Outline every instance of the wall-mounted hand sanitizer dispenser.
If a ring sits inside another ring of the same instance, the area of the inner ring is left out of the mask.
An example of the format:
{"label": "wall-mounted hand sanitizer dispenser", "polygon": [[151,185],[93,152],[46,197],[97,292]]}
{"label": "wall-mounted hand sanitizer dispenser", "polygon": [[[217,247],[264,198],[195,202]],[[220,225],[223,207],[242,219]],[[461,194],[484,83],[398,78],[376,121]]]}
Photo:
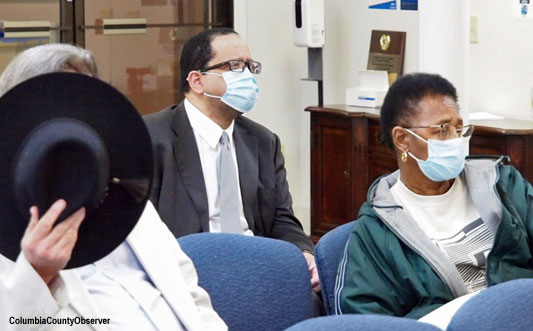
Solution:
{"label": "wall-mounted hand sanitizer dispenser", "polygon": [[313,48],[320,48],[324,46],[325,39],[324,20],[324,0],[293,0],[294,3],[293,8],[294,17],[293,36],[294,44],[297,46]]}

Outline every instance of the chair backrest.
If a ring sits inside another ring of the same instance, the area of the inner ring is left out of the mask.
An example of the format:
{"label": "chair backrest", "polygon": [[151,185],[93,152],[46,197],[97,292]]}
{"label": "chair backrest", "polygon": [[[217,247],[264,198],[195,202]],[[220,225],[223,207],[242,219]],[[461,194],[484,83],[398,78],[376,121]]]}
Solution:
{"label": "chair backrest", "polygon": [[521,330],[532,330],[533,326],[533,315],[530,308],[533,307],[533,279],[518,279],[499,284],[488,288],[473,297],[464,304],[454,315],[446,330],[453,331],[485,330],[483,331],[504,330],[514,331]]}
{"label": "chair backrest", "polygon": [[185,236],[178,239],[182,249],[192,260],[198,273],[199,283],[209,294],[214,308],[231,330],[282,330],[300,321],[312,317],[312,292],[307,264],[301,251],[294,245],[284,241],[260,237],[218,233],[200,233]]}
{"label": "chair backrest", "polygon": [[413,319],[379,315],[363,315],[350,314],[346,315],[338,315],[313,318],[296,324],[285,331],[320,331],[324,330],[337,331],[425,331],[442,331],[442,330],[430,324],[423,323]]}
{"label": "chair backrest", "polygon": [[315,247],[315,260],[319,274],[323,301],[328,315],[333,315],[335,311],[334,308],[334,289],[339,261],[340,261],[350,234],[355,223],[355,221],[351,221],[336,228],[325,234],[319,241]]}

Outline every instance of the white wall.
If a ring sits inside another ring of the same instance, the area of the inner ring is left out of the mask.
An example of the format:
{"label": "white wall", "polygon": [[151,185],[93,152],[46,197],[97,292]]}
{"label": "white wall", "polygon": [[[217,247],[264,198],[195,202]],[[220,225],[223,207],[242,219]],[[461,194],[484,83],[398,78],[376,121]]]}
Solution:
{"label": "white wall", "polygon": [[325,24],[326,36],[326,44],[324,50],[324,103],[329,104],[345,104],[345,88],[357,86],[357,71],[366,69],[367,65],[370,42],[371,30],[382,30],[403,31],[407,32],[404,73],[417,71],[418,61],[417,45],[418,41],[418,15],[416,11],[368,10],[368,1],[364,0],[349,1],[345,0],[325,0],[326,8]]}
{"label": "white wall", "polygon": [[469,56],[470,46],[469,42],[470,6],[470,0],[426,0],[418,2],[419,17],[418,70],[422,72],[438,73],[447,79],[457,88],[460,110],[464,119],[468,119],[469,107],[469,70],[470,60]]}
{"label": "white wall", "polygon": [[294,201],[293,206],[296,215],[302,222],[306,232],[310,234],[310,127],[309,114],[303,111],[307,106],[317,104],[316,83],[300,81],[307,76],[307,49],[293,46],[291,29],[292,23],[292,1],[282,0],[234,0],[235,29],[247,40],[253,58],[261,62],[263,66],[262,74],[256,76],[259,87],[259,98],[255,107],[247,116],[265,126],[280,136],[283,146],[290,189]]}
{"label": "white wall", "polygon": [[[256,106],[248,116],[254,120],[264,125],[279,135],[283,143],[290,188],[294,201],[295,212],[304,225],[304,229],[309,233],[310,223],[310,125],[309,114],[304,111],[305,107],[318,104],[316,82],[307,82],[299,80],[307,76],[307,49],[293,46],[292,39],[292,0],[234,0],[235,29],[248,41],[253,58],[263,62],[263,72],[257,76],[260,92],[260,96]],[[325,104],[344,103],[346,88],[357,84],[356,74],[358,70],[366,69],[371,30],[376,29],[406,31],[407,35],[404,72],[412,72],[417,70],[417,12],[369,10],[367,1],[325,0],[326,45],[324,51],[324,100]]]}
{"label": "white wall", "polygon": [[522,119],[530,119],[531,88],[533,84],[533,45],[531,38],[533,34],[533,21],[512,20],[511,11],[511,1],[492,1],[480,0],[471,0],[471,15],[479,16],[479,44],[471,44],[470,55],[470,112],[485,111],[510,117]]}
{"label": "white wall", "polygon": [[[318,104],[316,82],[307,82],[299,80],[307,76],[307,49],[293,46],[292,39],[292,0],[234,0],[235,29],[248,41],[253,58],[263,62],[263,71],[257,78],[260,90],[260,96],[256,106],[248,116],[252,119],[264,125],[279,135],[283,143],[290,188],[294,201],[294,210],[308,234],[310,227],[310,115],[304,111],[305,107]],[[369,10],[367,1],[325,0],[326,45],[324,51],[324,100],[326,104],[345,103],[345,89],[356,85],[357,81],[357,70],[366,69],[371,30],[376,29],[406,31],[407,35],[404,72],[412,72],[417,70],[418,17],[416,12]]]}

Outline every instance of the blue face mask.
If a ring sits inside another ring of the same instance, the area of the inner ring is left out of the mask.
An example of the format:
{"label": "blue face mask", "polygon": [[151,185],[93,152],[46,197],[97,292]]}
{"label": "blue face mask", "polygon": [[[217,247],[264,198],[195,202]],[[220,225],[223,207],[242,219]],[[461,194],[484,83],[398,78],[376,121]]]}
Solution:
{"label": "blue face mask", "polygon": [[203,73],[223,77],[227,87],[223,96],[216,96],[204,92],[203,94],[209,97],[217,98],[234,109],[243,113],[249,112],[253,108],[258,96],[258,89],[257,82],[247,67],[243,72],[239,72],[227,71],[222,74],[206,72]]}
{"label": "blue face mask", "polygon": [[428,144],[428,156],[426,160],[419,159],[409,152],[408,153],[412,158],[416,160],[420,169],[426,177],[433,181],[438,182],[444,181],[455,178],[461,173],[464,168],[466,155],[465,150],[465,145],[468,140],[464,138],[457,138],[445,140],[440,140],[432,139],[426,140],[410,130],[406,129],[411,134]]}

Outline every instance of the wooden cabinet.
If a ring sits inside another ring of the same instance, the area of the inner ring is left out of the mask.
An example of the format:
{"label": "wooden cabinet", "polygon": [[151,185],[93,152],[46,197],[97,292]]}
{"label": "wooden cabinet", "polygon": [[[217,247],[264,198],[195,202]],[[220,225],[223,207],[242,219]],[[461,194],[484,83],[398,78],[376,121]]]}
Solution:
{"label": "wooden cabinet", "polygon": [[[368,187],[379,176],[390,173],[397,169],[397,163],[392,151],[384,144],[379,123],[379,109],[352,107],[341,105],[320,107],[309,107],[305,110],[311,113],[311,233],[313,240],[317,241],[322,235],[339,225],[356,219],[360,207],[366,198]],[[530,121],[504,120],[500,121],[473,121],[475,130],[470,142],[470,155],[509,155],[512,163],[531,183],[533,180],[533,127]]]}

